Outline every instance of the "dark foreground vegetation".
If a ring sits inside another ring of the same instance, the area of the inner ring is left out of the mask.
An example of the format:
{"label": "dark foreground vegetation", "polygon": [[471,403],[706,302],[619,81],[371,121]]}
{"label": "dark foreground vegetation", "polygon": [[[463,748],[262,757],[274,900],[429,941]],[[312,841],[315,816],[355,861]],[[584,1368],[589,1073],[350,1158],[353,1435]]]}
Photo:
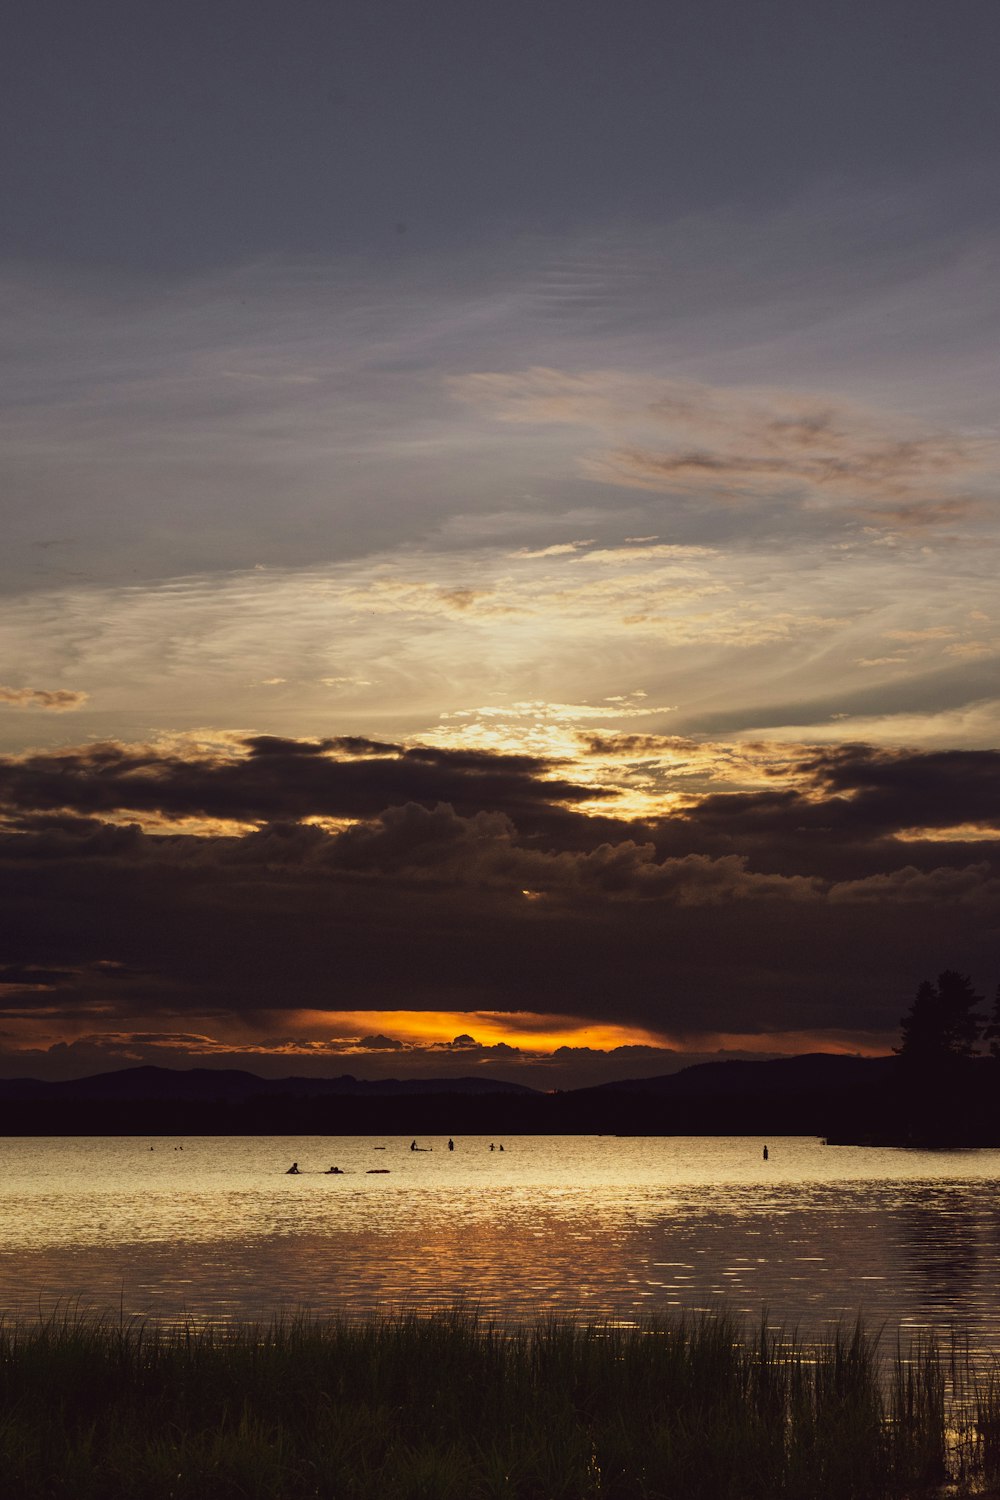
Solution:
{"label": "dark foreground vegetation", "polygon": [[268,1328],[174,1329],[69,1318],[0,1330],[0,1480],[4,1497],[140,1497],[144,1499],[324,1496],[335,1500],[484,1500],[521,1496],[526,1500],[667,1500],[845,1500],[930,1494],[949,1476],[964,1494],[997,1479],[1000,1468],[1000,1388],[988,1382],[960,1393],[963,1415],[954,1430],[954,1363],[927,1347],[904,1353],[886,1349],[860,1328],[811,1347],[763,1327],[748,1331],[727,1316],[643,1328],[554,1324],[508,1330],[463,1312],[427,1318],[404,1316],[358,1323],[283,1322]]}

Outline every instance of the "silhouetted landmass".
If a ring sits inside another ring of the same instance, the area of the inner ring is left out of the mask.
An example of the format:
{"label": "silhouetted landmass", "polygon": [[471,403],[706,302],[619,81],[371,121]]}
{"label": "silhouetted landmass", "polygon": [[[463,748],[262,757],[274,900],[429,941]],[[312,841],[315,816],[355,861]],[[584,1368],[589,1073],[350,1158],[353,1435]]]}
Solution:
{"label": "silhouetted landmass", "polygon": [[353,1077],[264,1079],[245,1071],[140,1067],[60,1083],[28,1079],[0,1081],[0,1135],[225,1135],[254,1134],[497,1135],[538,1134],[703,1135],[818,1135],[834,1143],[954,1146],[1000,1145],[1000,1067],[991,1057],[969,1060],[956,1075],[935,1082],[907,1067],[899,1057],[864,1058],[816,1054],[765,1061],[727,1061],[693,1066],[674,1074],[551,1093],[488,1078],[364,1081]]}
{"label": "silhouetted landmass", "polygon": [[339,1134],[396,1133],[410,1128],[452,1133],[456,1111],[481,1108],[494,1098],[545,1097],[522,1085],[477,1077],[424,1080],[359,1080],[354,1077],[265,1079],[246,1071],[198,1068],[186,1070],[145,1066],[58,1082],[30,1079],[0,1080],[0,1135],[259,1134]]}
{"label": "silhouetted landmass", "polygon": [[334,1096],[365,1097],[434,1094],[533,1094],[537,1091],[523,1085],[474,1076],[431,1080],[360,1080],[349,1074],[331,1078],[289,1077],[282,1079],[266,1079],[247,1071],[200,1068],[178,1070],[148,1065],[58,1082],[30,1079],[0,1080],[0,1102],[12,1099],[67,1101],[142,1101],[239,1102],[254,1098],[322,1099]]}
{"label": "silhouetted landmass", "polygon": [[816,1090],[824,1091],[866,1087],[873,1082],[883,1082],[895,1065],[892,1057],[868,1058],[819,1053],[765,1060],[730,1060],[696,1065],[672,1074],[601,1085],[595,1092],[653,1093],[676,1099],[776,1096],[781,1097],[795,1096]]}

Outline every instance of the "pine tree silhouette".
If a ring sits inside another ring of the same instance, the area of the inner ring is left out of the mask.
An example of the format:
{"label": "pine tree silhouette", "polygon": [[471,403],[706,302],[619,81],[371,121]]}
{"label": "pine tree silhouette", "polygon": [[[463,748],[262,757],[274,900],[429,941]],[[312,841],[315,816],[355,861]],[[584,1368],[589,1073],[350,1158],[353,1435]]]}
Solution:
{"label": "pine tree silhouette", "polygon": [[[947,970],[938,975],[936,986],[926,979],[921,983],[909,1012],[901,1020],[901,1044],[893,1050],[907,1061],[935,1068],[973,1057],[979,1040],[984,1034],[985,1016],[974,1008],[983,1002],[984,997],[976,993],[969,977],[952,970]],[[992,1032],[995,1027],[992,1023],[985,1031]]]}

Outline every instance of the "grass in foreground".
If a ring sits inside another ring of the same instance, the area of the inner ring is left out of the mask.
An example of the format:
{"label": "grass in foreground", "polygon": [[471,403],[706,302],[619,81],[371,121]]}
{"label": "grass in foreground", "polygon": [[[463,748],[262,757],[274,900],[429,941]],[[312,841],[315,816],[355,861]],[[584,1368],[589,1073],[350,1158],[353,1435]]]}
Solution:
{"label": "grass in foreground", "polygon": [[[723,1316],[638,1328],[550,1323],[519,1331],[463,1312],[431,1317],[399,1316],[354,1323],[287,1320],[266,1328],[174,1330],[73,1317],[0,1329],[0,1489],[5,1497],[140,1497],[144,1500],[329,1497],[333,1500],[664,1500],[859,1500],[914,1495],[945,1478],[947,1362],[928,1347],[891,1358],[860,1328],[833,1336],[819,1348]],[[952,1462],[970,1482],[1000,1478],[1000,1387],[987,1383],[977,1391]]]}

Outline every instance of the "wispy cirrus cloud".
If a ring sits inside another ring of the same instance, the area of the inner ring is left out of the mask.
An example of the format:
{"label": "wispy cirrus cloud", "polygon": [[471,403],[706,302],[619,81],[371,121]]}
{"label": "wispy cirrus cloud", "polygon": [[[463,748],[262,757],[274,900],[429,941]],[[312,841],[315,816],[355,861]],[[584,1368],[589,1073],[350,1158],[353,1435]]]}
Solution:
{"label": "wispy cirrus cloud", "polygon": [[[619,729],[641,713],[643,730],[691,732],[713,736],[791,729],[794,739],[827,733],[837,714],[866,722],[854,733],[902,738],[971,732],[939,717],[982,705],[976,743],[994,743],[1000,724],[992,663],[997,653],[996,552],[988,536],[959,548],[946,539],[901,533],[891,547],[863,528],[823,539],[790,538],[743,547],[584,537],[574,528],[572,544],[520,549],[507,538],[474,548],[415,548],[301,570],[263,569],[113,589],[73,587],[37,592],[8,603],[0,620],[0,654],[13,680],[59,681],[68,661],[89,690],[88,702],[74,700],[86,733],[138,738],[152,722],[188,730],[209,725],[252,725],[279,734],[326,736],[331,726],[389,738],[440,738],[456,721],[479,722],[492,747],[538,749],[547,703],[553,733],[566,723],[562,705],[580,705],[579,728],[598,718]],[[0,746],[18,743],[13,713],[0,728]],[[495,738],[502,723],[510,733],[505,746]]]}
{"label": "wispy cirrus cloud", "polygon": [[596,480],[681,495],[711,497],[720,502],[771,502],[780,497],[809,509],[841,508],[861,517],[903,528],[957,523],[975,511],[975,484],[1000,464],[1000,446],[994,439],[939,429],[834,396],[791,389],[725,387],[693,381],[644,378],[616,370],[579,371],[533,368],[518,372],[471,374],[451,381],[456,397],[484,408],[501,421],[537,426],[564,425],[580,428],[604,446],[583,450],[578,460],[582,472]]}

